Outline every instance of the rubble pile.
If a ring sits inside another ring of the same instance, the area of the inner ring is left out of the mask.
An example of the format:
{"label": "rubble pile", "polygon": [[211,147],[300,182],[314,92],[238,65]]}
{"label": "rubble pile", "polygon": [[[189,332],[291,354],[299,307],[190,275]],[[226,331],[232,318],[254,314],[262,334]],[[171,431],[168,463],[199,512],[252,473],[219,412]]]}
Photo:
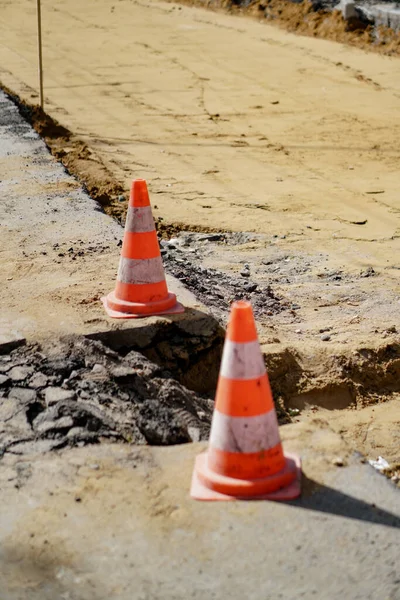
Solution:
{"label": "rubble pile", "polygon": [[137,444],[169,445],[207,439],[212,412],[212,402],[187,389],[175,380],[168,371],[150,361],[138,352],[131,351],[124,357],[98,342],[81,337],[70,337],[54,341],[49,346],[25,345],[0,358],[0,456],[7,452],[16,454],[39,453],[63,447],[110,441],[119,441]]}

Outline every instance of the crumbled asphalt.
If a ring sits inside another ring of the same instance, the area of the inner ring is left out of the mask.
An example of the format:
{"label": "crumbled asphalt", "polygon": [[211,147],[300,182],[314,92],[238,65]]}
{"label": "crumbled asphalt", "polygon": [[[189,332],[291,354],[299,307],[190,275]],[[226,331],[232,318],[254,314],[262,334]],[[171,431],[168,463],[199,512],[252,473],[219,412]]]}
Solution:
{"label": "crumbled asphalt", "polygon": [[168,371],[150,361],[138,352],[132,351],[123,356],[107,348],[100,342],[72,336],[67,339],[56,341],[46,348],[30,344],[19,348],[6,355],[0,356],[0,453],[27,454],[100,442],[115,441],[137,444],[171,445],[208,439],[213,402],[187,389],[175,380]]}

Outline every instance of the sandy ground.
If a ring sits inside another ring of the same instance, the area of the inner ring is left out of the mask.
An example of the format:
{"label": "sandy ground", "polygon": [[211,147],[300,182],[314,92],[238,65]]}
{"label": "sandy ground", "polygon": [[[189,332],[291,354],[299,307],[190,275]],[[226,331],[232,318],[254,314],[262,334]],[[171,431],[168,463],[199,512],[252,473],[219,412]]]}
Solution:
{"label": "sandy ground", "polygon": [[[282,234],[298,249],[325,248],[336,263],[379,266],[397,281],[400,221],[397,196],[400,135],[398,108],[400,93],[400,62],[395,58],[377,56],[327,41],[298,37],[250,20],[157,2],[101,1],[64,3],[58,0],[45,8],[43,16],[46,110],[87,142],[127,187],[133,175],[148,178],[157,210],[167,222]],[[0,23],[1,81],[29,100],[37,87],[35,21],[34,7],[26,0],[9,3],[2,1]]]}
{"label": "sandy ground", "polygon": [[[91,148],[82,161],[82,177],[92,173],[93,157],[98,158],[126,192],[132,177],[145,177],[149,183],[155,214],[169,224],[190,227],[255,232],[274,240],[274,247],[264,239],[250,249],[258,260],[276,260],[276,245],[282,260],[320,255],[307,288],[300,280],[287,295],[295,302],[299,297],[307,313],[278,328],[277,337],[284,330],[283,341],[293,345],[295,336],[304,336],[303,349],[311,348],[305,366],[320,365],[322,377],[325,370],[310,341],[326,324],[323,314],[315,318],[315,308],[336,307],[329,314],[347,353],[351,355],[353,338],[369,347],[377,346],[376,327],[368,324],[379,317],[379,341],[386,336],[385,325],[396,326],[399,303],[400,210],[398,201],[400,65],[398,58],[377,55],[323,40],[300,37],[252,20],[159,2],[88,0],[84,3],[55,1],[43,9],[44,54],[46,111]],[[34,5],[26,0],[13,1],[0,0],[0,81],[27,101],[37,103],[36,20]],[[353,279],[338,302],[336,293],[315,293],[318,272],[336,270]],[[361,271],[372,267],[380,276],[357,280]],[[274,280],[279,291],[285,278]]]}
{"label": "sandy ground", "polygon": [[[400,457],[398,449],[400,445],[400,423],[399,396],[383,404],[366,407],[361,410],[348,411],[344,422],[342,416],[342,411],[319,411],[318,415],[328,420],[332,429],[344,437],[348,443],[369,458],[375,460],[381,455],[391,464],[400,462]],[[306,420],[310,417],[310,412],[304,412],[301,418]],[[315,410],[311,414],[315,414]]]}

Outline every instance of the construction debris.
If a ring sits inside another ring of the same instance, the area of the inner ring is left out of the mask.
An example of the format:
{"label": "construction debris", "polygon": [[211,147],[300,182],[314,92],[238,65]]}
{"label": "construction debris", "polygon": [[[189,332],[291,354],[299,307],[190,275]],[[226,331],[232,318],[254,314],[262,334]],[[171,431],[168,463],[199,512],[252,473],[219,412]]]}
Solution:
{"label": "construction debris", "polygon": [[169,445],[207,439],[213,402],[189,390],[174,380],[169,372],[153,363],[137,352],[131,351],[122,356],[98,342],[79,337],[70,337],[43,348],[38,345],[28,345],[0,357],[0,454],[9,453],[15,454],[40,453],[64,447],[111,441],[139,444]]}

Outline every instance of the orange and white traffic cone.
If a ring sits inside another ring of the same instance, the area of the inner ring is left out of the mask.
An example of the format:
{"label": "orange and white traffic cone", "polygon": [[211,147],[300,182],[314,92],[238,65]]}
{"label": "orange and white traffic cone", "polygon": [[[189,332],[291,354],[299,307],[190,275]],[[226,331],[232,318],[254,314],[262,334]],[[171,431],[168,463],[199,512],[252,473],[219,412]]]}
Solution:
{"label": "orange and white traffic cone", "polygon": [[102,299],[106,311],[109,316],[115,318],[131,318],[165,314],[172,314],[184,312],[183,306],[178,303],[175,294],[169,293],[168,290],[150,203],[146,182],[140,179],[132,182],[129,204],[125,226],[125,230],[115,290]]}
{"label": "orange and white traffic cone", "polygon": [[284,454],[280,437],[277,418],[267,374],[258,340],[252,309],[249,302],[240,301],[233,303],[224,346],[210,435],[208,451],[197,457],[192,480],[191,497],[200,500],[266,499],[277,500],[290,500],[300,495],[300,459],[294,455]]}

